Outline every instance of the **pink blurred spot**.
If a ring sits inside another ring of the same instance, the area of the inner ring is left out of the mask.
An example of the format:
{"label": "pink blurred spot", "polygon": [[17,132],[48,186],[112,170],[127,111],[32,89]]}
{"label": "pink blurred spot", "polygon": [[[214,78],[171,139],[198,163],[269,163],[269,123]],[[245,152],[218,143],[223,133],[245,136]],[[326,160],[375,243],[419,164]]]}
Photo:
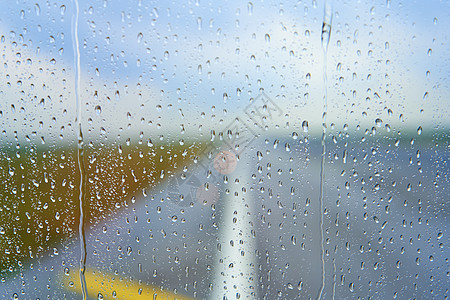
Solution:
{"label": "pink blurred spot", "polygon": [[215,158],[214,159],[214,167],[219,173],[224,174],[229,174],[233,172],[236,168],[237,164],[237,159],[234,153],[226,150],[224,150],[217,154]]}

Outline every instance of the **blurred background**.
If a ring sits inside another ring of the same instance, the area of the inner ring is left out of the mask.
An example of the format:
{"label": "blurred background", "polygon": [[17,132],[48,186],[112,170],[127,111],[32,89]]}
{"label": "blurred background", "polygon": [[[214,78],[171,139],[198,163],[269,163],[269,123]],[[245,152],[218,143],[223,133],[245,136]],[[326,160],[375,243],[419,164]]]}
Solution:
{"label": "blurred background", "polygon": [[[449,43],[448,36],[450,3],[443,1],[285,1],[86,1],[19,1],[3,3],[0,13],[0,181],[0,297],[7,299],[83,299],[79,263],[85,245],[87,299],[354,299],[447,299],[449,291],[448,234],[449,212]],[[326,52],[322,44],[323,27],[331,33]],[[84,244],[79,224],[84,224]]]}

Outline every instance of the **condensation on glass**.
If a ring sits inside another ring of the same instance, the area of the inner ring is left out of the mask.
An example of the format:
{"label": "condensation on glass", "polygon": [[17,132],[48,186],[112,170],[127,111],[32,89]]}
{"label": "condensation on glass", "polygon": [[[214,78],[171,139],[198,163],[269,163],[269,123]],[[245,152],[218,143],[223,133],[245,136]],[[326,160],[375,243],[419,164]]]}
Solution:
{"label": "condensation on glass", "polygon": [[339,1],[141,1],[19,1],[4,4],[0,14],[0,279],[0,297],[7,299],[347,299],[444,299],[448,298],[449,124],[448,94],[449,46],[447,35],[449,4],[444,1],[413,2],[369,1],[343,3]]}

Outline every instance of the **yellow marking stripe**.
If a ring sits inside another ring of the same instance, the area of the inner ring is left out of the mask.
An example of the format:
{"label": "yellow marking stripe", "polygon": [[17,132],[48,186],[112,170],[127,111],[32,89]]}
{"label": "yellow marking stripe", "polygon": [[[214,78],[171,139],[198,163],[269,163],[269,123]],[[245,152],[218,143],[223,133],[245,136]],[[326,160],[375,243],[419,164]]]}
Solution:
{"label": "yellow marking stripe", "polygon": [[[193,300],[194,298],[168,291],[162,291],[160,287],[143,283],[143,285],[120,276],[114,276],[98,271],[87,271],[85,274],[87,285],[88,297],[97,299],[100,292],[104,299],[118,299],[122,300],[135,299],[149,300],[166,299]],[[81,287],[79,277],[72,273],[71,276],[64,276],[63,282],[67,289],[76,289],[77,293],[81,294]]]}

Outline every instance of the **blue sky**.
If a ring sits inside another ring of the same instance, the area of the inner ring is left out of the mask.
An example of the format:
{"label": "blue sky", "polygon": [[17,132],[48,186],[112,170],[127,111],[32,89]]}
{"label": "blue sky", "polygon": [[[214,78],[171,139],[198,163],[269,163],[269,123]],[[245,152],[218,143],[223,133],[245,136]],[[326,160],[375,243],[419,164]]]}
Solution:
{"label": "blue sky", "polygon": [[[229,119],[242,115],[242,111],[262,90],[278,104],[284,113],[279,119],[272,120],[269,128],[291,132],[300,128],[303,121],[307,119],[314,134],[320,132],[323,90],[322,71],[323,58],[320,42],[320,33],[323,14],[323,2],[302,2],[281,4],[274,1],[254,2],[228,1],[217,4],[204,1],[162,2],[95,1],[80,1],[79,32],[82,80],[83,121],[93,135],[98,135],[102,127],[112,137],[131,124],[128,134],[135,135],[142,129],[159,127],[160,132],[178,134],[182,126],[188,134],[198,135],[199,129],[207,133]],[[328,123],[372,128],[378,118],[398,129],[412,130],[420,126],[431,130],[449,127],[447,102],[449,61],[447,29],[450,24],[448,16],[449,4],[441,1],[413,2],[404,3],[379,1],[375,3],[358,2],[352,3],[335,3],[332,34],[328,54]],[[64,126],[68,129],[75,113],[73,86],[74,79],[72,37],[71,27],[74,7],[71,1],[58,2],[24,1],[0,12],[0,29],[6,40],[2,44],[3,78],[9,74],[12,88],[3,88],[1,108],[4,113],[6,127],[17,128],[17,122],[9,111],[11,103],[23,107],[27,114],[20,127],[25,131],[39,127],[38,118],[43,122],[42,135],[57,135],[54,128]],[[40,106],[26,98],[50,99]],[[55,117],[57,126],[49,127]],[[22,81],[22,86],[16,86],[15,81]]]}

